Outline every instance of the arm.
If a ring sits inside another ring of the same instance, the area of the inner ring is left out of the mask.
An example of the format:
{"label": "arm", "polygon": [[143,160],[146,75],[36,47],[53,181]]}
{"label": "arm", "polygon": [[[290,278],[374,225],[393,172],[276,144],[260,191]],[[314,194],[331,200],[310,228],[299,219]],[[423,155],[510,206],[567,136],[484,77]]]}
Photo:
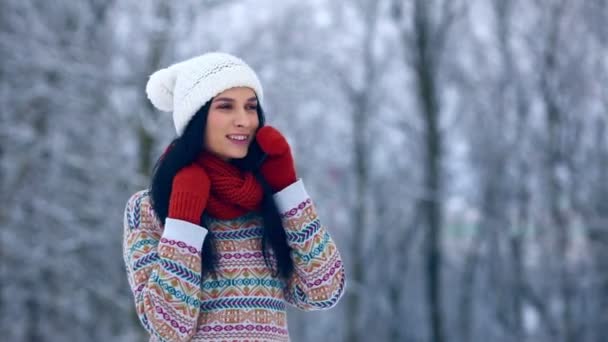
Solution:
{"label": "arm", "polygon": [[135,300],[136,312],[142,324],[149,333],[163,341],[188,341],[195,333],[200,308],[201,250],[206,233],[206,229],[186,221],[167,218],[164,231],[155,219],[149,199],[144,190],[132,195],[127,203],[124,214],[124,229],[123,254],[129,283]]}
{"label": "arm", "polygon": [[342,296],[345,285],[345,274],[342,260],[338,250],[329,233],[320,222],[313,204],[305,189],[303,182],[299,180],[274,195],[275,200],[281,214],[282,222],[286,232],[288,245],[293,249],[291,253],[294,266],[294,271],[285,288],[285,297],[287,302],[300,309],[308,311],[332,308]]}

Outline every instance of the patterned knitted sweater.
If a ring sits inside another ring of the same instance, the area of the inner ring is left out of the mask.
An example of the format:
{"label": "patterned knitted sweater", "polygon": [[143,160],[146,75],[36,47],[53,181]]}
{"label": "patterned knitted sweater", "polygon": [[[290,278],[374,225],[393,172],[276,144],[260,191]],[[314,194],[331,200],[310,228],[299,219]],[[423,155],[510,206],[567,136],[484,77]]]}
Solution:
{"label": "patterned knitted sweater", "polygon": [[[273,276],[277,261],[270,252],[272,270],[266,265],[262,252],[262,216],[254,211],[233,220],[206,219],[203,227],[187,222],[168,218],[162,226],[153,211],[148,190],[139,191],[130,197],[125,208],[123,252],[129,283],[134,297],[137,316],[154,341],[289,341],[285,305],[287,303],[303,310],[317,310],[332,308],[342,295],[345,285],[345,278],[342,260],[334,242],[320,221],[301,180],[274,195],[286,233],[295,270],[288,281]],[[206,234],[212,235],[215,249],[218,255],[216,274],[207,273],[201,277],[201,250]]]}

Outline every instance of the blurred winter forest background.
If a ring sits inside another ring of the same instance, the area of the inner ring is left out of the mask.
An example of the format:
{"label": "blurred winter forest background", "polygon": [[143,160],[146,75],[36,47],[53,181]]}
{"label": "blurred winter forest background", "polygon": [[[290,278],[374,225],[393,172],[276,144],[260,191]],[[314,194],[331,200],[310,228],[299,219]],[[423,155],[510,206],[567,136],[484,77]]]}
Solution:
{"label": "blurred winter forest background", "polygon": [[0,5],[0,225],[0,335],[4,341],[144,341],[148,338],[136,317],[121,254],[123,208],[131,193],[147,186],[152,167],[174,133],[170,114],[155,111],[144,94],[147,77],[155,70],[208,51],[221,50],[241,56],[258,72],[266,91],[267,120],[285,133],[293,147],[298,169],[345,260],[349,288],[336,308],[307,314],[290,310],[289,325],[293,341],[548,341],[567,342],[606,341],[608,329],[608,0],[455,0],[215,1],[1,0]]}

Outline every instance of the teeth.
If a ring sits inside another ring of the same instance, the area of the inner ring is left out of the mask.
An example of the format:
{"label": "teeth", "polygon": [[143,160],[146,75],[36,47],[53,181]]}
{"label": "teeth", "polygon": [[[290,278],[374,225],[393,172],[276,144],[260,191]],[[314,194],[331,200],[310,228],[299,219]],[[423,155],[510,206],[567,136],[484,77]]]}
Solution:
{"label": "teeth", "polygon": [[243,135],[229,135],[228,138],[235,140],[237,140],[242,141],[247,139],[247,136]]}

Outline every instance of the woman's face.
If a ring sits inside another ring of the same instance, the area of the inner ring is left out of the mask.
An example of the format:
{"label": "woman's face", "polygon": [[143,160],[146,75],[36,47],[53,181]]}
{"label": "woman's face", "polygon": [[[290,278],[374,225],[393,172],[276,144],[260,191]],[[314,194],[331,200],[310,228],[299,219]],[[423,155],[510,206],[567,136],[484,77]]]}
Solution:
{"label": "woman's face", "polygon": [[254,92],[251,88],[245,87],[236,87],[224,91],[213,98],[209,111],[206,125],[204,147],[208,151],[225,160],[244,158],[247,154],[249,145],[255,137],[255,133],[259,125],[257,109],[258,103]]}

